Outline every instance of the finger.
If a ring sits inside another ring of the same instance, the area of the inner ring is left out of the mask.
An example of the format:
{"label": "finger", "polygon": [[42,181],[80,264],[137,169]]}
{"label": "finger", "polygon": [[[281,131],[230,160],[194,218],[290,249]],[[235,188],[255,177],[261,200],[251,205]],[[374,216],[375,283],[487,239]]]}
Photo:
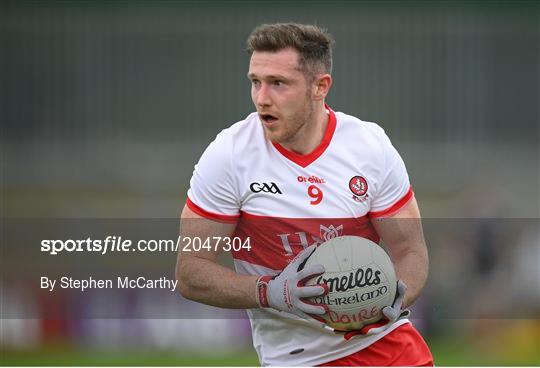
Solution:
{"label": "finger", "polygon": [[404,282],[403,280],[398,280],[397,285],[397,289],[399,294],[403,295],[405,294],[407,290],[407,286]]}
{"label": "finger", "polygon": [[403,305],[404,295],[399,295],[395,300],[392,306],[392,308],[397,310],[401,310],[401,309]]}
{"label": "finger", "polygon": [[406,284],[401,280],[399,280],[397,284],[397,287],[396,298],[393,304],[393,308],[396,309],[401,310],[403,303],[403,302],[407,288]]}
{"label": "finger", "polygon": [[292,269],[296,272],[297,272],[303,269],[307,260],[313,253],[316,249],[316,245],[315,244],[306,248],[298,254],[296,256],[289,264],[287,267]]}
{"label": "finger", "polygon": [[364,334],[369,335],[374,335],[386,330],[388,328],[395,322],[398,320],[407,318],[410,314],[410,310],[406,309],[406,310],[401,311],[401,313],[394,309],[389,307],[385,307],[382,311],[383,314],[388,321],[383,325],[379,327],[370,329]]}
{"label": "finger", "polygon": [[314,252],[316,248],[315,244],[312,245],[306,248],[298,254],[296,256],[290,263],[290,264],[294,264],[297,266],[299,265],[307,259]]}
{"label": "finger", "polygon": [[324,273],[325,271],[325,267],[321,264],[316,264],[308,267],[298,272],[298,279],[302,282],[304,282],[313,277]]}
{"label": "finger", "polygon": [[302,301],[300,301],[297,306],[298,309],[303,312],[308,314],[321,315],[325,314],[326,313],[326,309],[322,306],[317,304],[309,304]]}
{"label": "finger", "polygon": [[398,317],[401,311],[391,307],[384,307],[382,310],[382,314],[384,315],[386,319],[393,322],[393,321],[397,320]]}
{"label": "finger", "polygon": [[[322,304],[316,303],[308,299],[301,299],[300,301],[307,304],[323,307],[325,310],[325,314],[329,312],[330,310],[328,306],[324,304]],[[314,316],[311,317],[315,318]],[[321,320],[324,321],[324,319]]]}
{"label": "finger", "polygon": [[325,294],[326,293],[326,289],[322,286],[314,285],[316,286],[305,286],[299,287],[294,289],[294,295],[298,297],[299,298],[308,298],[312,297],[321,296]]}
{"label": "finger", "polygon": [[308,316],[323,324],[326,324],[326,322],[324,318],[320,315],[310,315]]}
{"label": "finger", "polygon": [[329,293],[329,288],[327,284],[325,283],[323,284],[318,284],[323,287],[325,291],[324,294],[325,295]]}
{"label": "finger", "polygon": [[411,311],[408,309],[406,309],[402,311],[398,319],[402,319],[407,318],[411,315]]}

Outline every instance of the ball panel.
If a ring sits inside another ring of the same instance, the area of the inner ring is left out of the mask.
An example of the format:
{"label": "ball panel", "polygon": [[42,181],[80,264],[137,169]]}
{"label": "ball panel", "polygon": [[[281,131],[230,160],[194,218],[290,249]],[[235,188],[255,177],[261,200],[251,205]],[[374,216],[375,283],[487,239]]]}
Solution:
{"label": "ball panel", "polygon": [[308,260],[306,266],[319,263],[324,265],[326,270],[324,274],[311,279],[306,284],[311,285],[325,282],[330,291],[327,295],[310,299],[316,303],[328,305],[330,312],[322,316],[331,327],[346,331],[360,328],[367,324],[377,322],[382,316],[381,309],[386,306],[391,305],[394,299],[396,290],[396,277],[392,262],[386,253],[379,245],[361,237],[351,236],[334,238],[320,245]]}

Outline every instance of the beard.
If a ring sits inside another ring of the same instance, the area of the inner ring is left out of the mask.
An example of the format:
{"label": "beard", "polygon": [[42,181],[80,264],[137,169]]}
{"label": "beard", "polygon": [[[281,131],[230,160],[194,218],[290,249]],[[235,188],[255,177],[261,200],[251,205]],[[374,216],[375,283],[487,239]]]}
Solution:
{"label": "beard", "polygon": [[314,107],[310,100],[306,100],[306,102],[302,109],[288,116],[283,116],[279,124],[281,125],[274,132],[264,129],[266,137],[272,141],[281,144],[288,144],[293,143],[300,139],[301,139],[301,132],[313,118],[314,112]]}

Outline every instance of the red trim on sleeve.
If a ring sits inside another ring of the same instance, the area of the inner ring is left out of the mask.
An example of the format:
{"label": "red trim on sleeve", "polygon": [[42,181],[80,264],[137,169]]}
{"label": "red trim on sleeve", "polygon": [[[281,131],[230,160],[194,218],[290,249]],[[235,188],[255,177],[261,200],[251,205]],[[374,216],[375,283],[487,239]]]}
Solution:
{"label": "red trim on sleeve", "polygon": [[394,215],[410,201],[414,196],[414,194],[412,190],[412,186],[410,186],[408,192],[400,199],[387,209],[380,211],[369,212],[368,215],[371,218],[386,217],[390,217]]}
{"label": "red trim on sleeve", "polygon": [[321,142],[311,153],[304,155],[299,154],[288,150],[282,146],[278,143],[272,142],[273,146],[284,156],[295,163],[304,168],[309,165],[322,155],[329,145],[331,141],[335,131],[336,127],[336,117],[334,112],[325,104],[325,106],[329,112],[329,118],[327,127],[325,133]]}
{"label": "red trim on sleeve", "polygon": [[208,219],[214,220],[219,222],[232,223],[236,223],[240,216],[241,215],[227,215],[219,214],[207,211],[200,207],[189,199],[189,196],[186,201],[186,205],[194,212],[199,215]]}

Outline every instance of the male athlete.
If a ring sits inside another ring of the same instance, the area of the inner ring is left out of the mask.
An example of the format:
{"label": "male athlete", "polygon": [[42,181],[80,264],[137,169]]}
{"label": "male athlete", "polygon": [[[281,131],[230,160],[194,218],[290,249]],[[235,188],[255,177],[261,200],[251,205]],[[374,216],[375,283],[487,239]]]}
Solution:
{"label": "male athlete", "polygon": [[[220,133],[203,154],[195,168],[181,218],[182,236],[202,238],[227,237],[249,238],[251,248],[233,252],[236,272],[217,264],[218,250],[179,253],[177,272],[181,292],[186,298],[218,307],[248,309],[255,347],[262,365],[295,366],[331,365],[336,366],[390,365],[411,366],[433,365],[431,353],[422,338],[407,319],[409,306],[417,298],[425,283],[428,271],[428,257],[421,226],[419,212],[403,161],[379,126],[333,110],[324,102],[332,84],[332,38],[317,26],[294,24],[273,24],[258,26],[247,39],[248,51],[251,56],[248,75],[255,112]],[[322,285],[305,286],[303,281],[324,272],[323,266],[299,267],[318,245],[334,236],[358,235],[386,245],[399,278],[397,298],[394,304],[383,309],[384,321],[346,334],[333,331],[312,317],[326,313],[326,306],[307,302],[306,298],[325,294],[328,290]]]}

